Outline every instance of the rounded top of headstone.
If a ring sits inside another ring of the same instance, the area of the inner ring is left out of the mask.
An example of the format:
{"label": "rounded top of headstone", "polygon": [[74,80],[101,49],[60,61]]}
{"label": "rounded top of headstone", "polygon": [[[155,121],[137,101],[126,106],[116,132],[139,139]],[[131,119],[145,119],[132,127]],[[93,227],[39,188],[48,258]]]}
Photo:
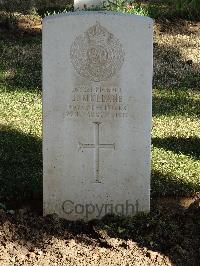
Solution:
{"label": "rounded top of headstone", "polygon": [[65,19],[71,19],[73,16],[76,20],[76,17],[83,17],[83,18],[85,21],[85,17],[91,17],[95,16],[99,18],[100,16],[105,17],[115,17],[119,18],[122,17],[129,19],[130,19],[134,22],[140,22],[146,24],[146,23],[151,24],[153,23],[153,19],[147,16],[144,16],[133,14],[119,12],[107,11],[77,11],[75,12],[71,12],[63,13],[52,15],[47,16],[43,18],[42,22],[45,23],[48,21],[52,20]]}

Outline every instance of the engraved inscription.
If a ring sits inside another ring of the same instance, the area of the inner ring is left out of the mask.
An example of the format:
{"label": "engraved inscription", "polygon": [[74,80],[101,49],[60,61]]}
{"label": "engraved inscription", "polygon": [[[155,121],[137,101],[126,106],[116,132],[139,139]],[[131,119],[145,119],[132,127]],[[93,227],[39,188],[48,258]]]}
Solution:
{"label": "engraved inscription", "polygon": [[86,32],[79,36],[75,38],[74,42],[72,43],[70,51],[70,55],[71,61],[76,71],[79,75],[88,79],[92,81],[103,81],[107,80],[113,76],[118,73],[122,66],[124,61],[124,52],[122,46],[120,42],[113,34],[108,32],[106,28],[102,27],[98,21],[96,24],[89,28]]}
{"label": "engraved inscription", "polygon": [[101,86],[94,86],[88,87],[82,86],[74,88],[72,92],[72,97],[71,103],[67,105],[67,110],[65,114],[67,117],[78,118],[87,118],[96,119],[101,118],[116,119],[121,118],[119,119],[128,118],[128,107],[125,103],[126,101],[123,96],[121,88],[117,87],[105,87]]}
{"label": "engraved inscription", "polygon": [[99,122],[93,122],[94,126],[94,143],[92,144],[85,144],[79,143],[79,149],[90,148],[94,149],[94,174],[95,182],[97,183],[101,183],[100,176],[99,160],[99,156],[100,148],[106,148],[115,149],[115,143],[109,144],[100,144],[99,133],[99,127],[101,123]]}

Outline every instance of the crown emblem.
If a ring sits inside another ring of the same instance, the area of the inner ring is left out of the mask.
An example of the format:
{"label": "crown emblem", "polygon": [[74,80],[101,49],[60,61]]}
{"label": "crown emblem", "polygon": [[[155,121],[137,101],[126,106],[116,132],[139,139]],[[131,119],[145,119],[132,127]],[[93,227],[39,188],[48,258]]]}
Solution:
{"label": "crown emblem", "polygon": [[93,81],[104,81],[110,78],[118,72],[122,66],[124,59],[124,53],[120,41],[111,33],[98,22],[96,24],[90,27],[86,32],[79,36],[75,38],[75,39],[71,46],[70,53],[71,61],[76,72],[81,76]]}
{"label": "crown emblem", "polygon": [[96,22],[96,24],[88,29],[87,32],[90,37],[105,36],[106,34],[107,33],[108,33],[106,29],[105,28],[101,26],[99,22]]}
{"label": "crown emblem", "polygon": [[90,42],[103,43],[101,42],[105,43],[107,41],[111,34],[103,27],[97,22],[96,23],[96,24],[87,30],[86,33],[88,35],[88,39]]}

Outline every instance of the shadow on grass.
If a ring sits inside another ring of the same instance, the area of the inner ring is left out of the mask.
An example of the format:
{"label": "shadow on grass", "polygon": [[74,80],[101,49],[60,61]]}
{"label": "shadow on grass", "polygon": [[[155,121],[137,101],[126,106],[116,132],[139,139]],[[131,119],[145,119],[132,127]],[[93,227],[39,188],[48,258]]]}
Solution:
{"label": "shadow on grass", "polygon": [[[199,91],[200,85],[200,77],[199,73],[200,69],[199,64],[193,61],[193,56],[190,61],[182,54],[180,49],[186,49],[185,53],[191,45],[192,50],[193,46],[188,42],[184,43],[184,38],[181,43],[179,39],[177,44],[172,42],[172,38],[167,37],[169,38],[168,43],[161,44],[155,41],[154,44],[154,72],[153,83],[154,87],[160,89],[164,88],[168,88],[177,90],[185,90],[189,89]],[[158,37],[159,33],[157,33],[157,36],[161,41],[163,37]],[[165,42],[166,42],[166,36],[164,38]],[[179,35],[179,32],[175,33]]]}
{"label": "shadow on grass", "polygon": [[163,19],[163,20],[158,18],[159,27],[159,31],[162,33],[167,33],[171,34],[175,36],[177,35],[177,33],[181,35],[186,35],[191,36],[189,35],[196,33],[194,32],[198,32],[199,24],[199,22],[195,23],[196,22],[191,23],[191,21],[184,20],[175,18],[170,20]]}
{"label": "shadow on grass", "polygon": [[175,175],[174,177],[172,173],[165,174],[159,171],[152,169],[151,174],[151,195],[152,197],[156,197],[171,196],[176,197],[180,196],[184,197],[188,196],[189,197],[196,194],[198,190],[199,192],[200,190],[200,186],[192,181],[190,182],[187,180],[182,180],[184,179],[179,180]]}
{"label": "shadow on grass", "polygon": [[41,200],[42,196],[42,145],[41,140],[29,135],[26,135],[10,128],[4,126],[0,126],[0,193],[0,202],[5,203],[14,207],[28,204],[33,201]]}
{"label": "shadow on grass", "polygon": [[153,138],[152,141],[153,146],[155,146],[159,148],[164,148],[165,150],[169,150],[173,151],[177,153],[181,153],[194,158],[195,159],[200,159],[200,138],[196,137],[190,137],[186,138],[180,137],[176,137],[170,136],[172,137],[162,138]]}
{"label": "shadow on grass", "polygon": [[20,39],[16,40],[7,40],[9,39],[0,40],[0,51],[1,55],[0,70],[0,85],[5,86],[7,90],[19,90],[23,89],[25,90],[32,91],[37,89],[41,89],[42,85],[41,84],[41,39],[38,44],[38,39],[35,37],[25,37],[22,42]]}
{"label": "shadow on grass", "polygon": [[[177,93],[173,96],[170,96],[170,90],[168,91],[166,90],[168,95],[163,95],[165,94],[160,91],[160,95],[153,95],[153,101],[152,99],[153,105],[153,115],[172,115],[176,116],[177,114],[180,115],[191,115],[200,116],[200,110],[199,105],[200,107],[200,101],[196,100],[190,98],[190,96],[187,96],[182,93],[181,94]],[[171,93],[174,93],[176,91],[171,90]]]}
{"label": "shadow on grass", "polygon": [[0,12],[0,32],[1,36],[0,41],[0,52],[1,56],[0,65],[0,86],[5,86],[7,90],[22,90],[22,89],[31,91],[32,90],[41,89],[41,57],[42,59],[41,50],[41,32],[36,32],[30,28],[29,30],[23,30],[18,27],[18,22],[14,15],[10,17],[4,14],[5,17],[2,18],[2,14]]}

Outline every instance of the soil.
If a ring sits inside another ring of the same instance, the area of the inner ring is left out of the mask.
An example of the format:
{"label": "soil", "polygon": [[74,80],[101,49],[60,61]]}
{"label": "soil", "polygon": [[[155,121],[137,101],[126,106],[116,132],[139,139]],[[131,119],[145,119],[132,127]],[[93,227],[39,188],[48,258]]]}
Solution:
{"label": "soil", "polygon": [[150,214],[137,216],[133,218],[125,218],[113,216],[107,216],[99,221],[91,221],[87,223],[80,221],[72,222],[61,219],[55,214],[44,217],[36,210],[32,210],[28,207],[16,210],[0,210],[0,265],[4,266],[11,265],[135,265],[139,266],[152,265],[199,265],[200,253],[200,222],[200,199],[190,198],[166,198],[152,200],[152,210]]}

